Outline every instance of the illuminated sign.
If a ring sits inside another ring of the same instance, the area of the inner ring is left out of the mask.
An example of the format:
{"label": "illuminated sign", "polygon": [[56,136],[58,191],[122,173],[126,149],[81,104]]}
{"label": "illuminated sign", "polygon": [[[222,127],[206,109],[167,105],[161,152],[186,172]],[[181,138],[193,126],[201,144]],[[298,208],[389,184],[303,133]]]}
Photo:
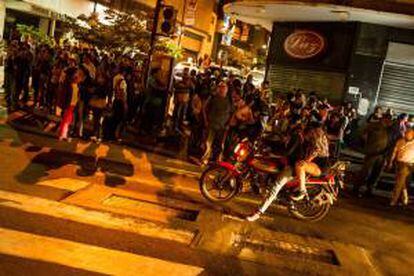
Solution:
{"label": "illuminated sign", "polygon": [[308,59],[316,56],[323,52],[326,47],[326,42],[323,36],[316,32],[307,30],[298,30],[289,35],[286,39],[284,43],[284,49],[289,56],[298,59]]}

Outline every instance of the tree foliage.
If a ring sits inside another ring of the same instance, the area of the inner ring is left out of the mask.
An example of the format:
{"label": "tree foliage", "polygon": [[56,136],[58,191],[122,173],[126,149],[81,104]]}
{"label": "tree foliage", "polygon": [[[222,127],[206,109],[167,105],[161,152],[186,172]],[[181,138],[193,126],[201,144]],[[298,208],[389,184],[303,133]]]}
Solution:
{"label": "tree foliage", "polygon": [[82,15],[75,19],[69,17],[65,17],[65,22],[68,29],[72,30],[75,38],[79,40],[95,46],[103,50],[114,51],[122,51],[128,48],[145,52],[149,50],[149,33],[146,29],[145,19],[143,15],[139,14],[130,14],[117,12],[108,8],[105,13],[105,23],[99,21],[96,14],[92,14],[88,16]]}
{"label": "tree foliage", "polygon": [[182,48],[180,47],[174,42],[170,39],[166,39],[164,40],[158,41],[155,48],[155,52],[166,54],[176,59],[178,59],[182,58],[183,54],[182,53]]}
{"label": "tree foliage", "polygon": [[54,41],[49,37],[45,34],[41,33],[38,28],[35,27],[22,24],[17,24],[16,27],[17,31],[21,34],[20,35],[27,39],[30,39],[37,43],[42,44],[46,44],[53,45]]}
{"label": "tree foliage", "polygon": [[233,66],[239,66],[243,65],[251,67],[253,59],[253,54],[251,51],[247,51],[239,49],[237,47],[230,45],[232,46],[222,46],[223,48],[227,53],[227,59],[228,65]]}
{"label": "tree foliage", "polygon": [[[100,22],[96,13],[88,16],[82,15],[75,19],[65,15],[64,21],[67,29],[72,31],[76,39],[94,46],[102,50],[113,52],[135,52],[148,53],[150,48],[150,33],[147,29],[147,15],[143,13],[133,14],[124,13],[109,9],[105,11],[105,22]],[[173,56],[181,56],[181,50],[173,46],[170,39],[159,41],[156,46],[156,51]]]}

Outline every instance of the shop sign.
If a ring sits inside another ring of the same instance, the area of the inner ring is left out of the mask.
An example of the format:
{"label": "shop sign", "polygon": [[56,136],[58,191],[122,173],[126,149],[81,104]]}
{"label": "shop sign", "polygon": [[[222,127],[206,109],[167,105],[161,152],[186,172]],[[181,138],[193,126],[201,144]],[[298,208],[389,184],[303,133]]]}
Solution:
{"label": "shop sign", "polygon": [[197,0],[187,0],[186,2],[184,20],[184,24],[187,26],[192,26],[195,24],[195,20],[197,7]]}
{"label": "shop sign", "polygon": [[326,46],[325,38],[317,32],[306,30],[300,30],[294,32],[287,37],[284,43],[284,49],[287,54],[292,57],[298,59],[308,59],[314,57],[318,55],[324,51]]}

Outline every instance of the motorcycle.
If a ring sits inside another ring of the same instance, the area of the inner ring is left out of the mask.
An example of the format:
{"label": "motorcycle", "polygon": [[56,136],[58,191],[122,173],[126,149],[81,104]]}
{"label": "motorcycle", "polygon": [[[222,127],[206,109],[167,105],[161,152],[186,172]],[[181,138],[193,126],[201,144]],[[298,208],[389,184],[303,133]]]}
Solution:
{"label": "motorcycle", "polygon": [[289,212],[295,217],[301,220],[316,221],[323,219],[328,213],[331,206],[338,199],[339,191],[344,187],[343,178],[350,162],[338,161],[319,177],[308,177],[306,181],[308,196],[300,201],[294,201],[291,197],[297,193],[299,186],[299,180],[291,175],[287,181],[277,181],[282,170],[288,166],[287,158],[280,156],[265,156],[261,154],[255,154],[255,145],[245,138],[235,146],[230,161],[220,161],[212,164],[207,167],[202,174],[199,184],[202,195],[208,200],[213,203],[229,201],[244,190],[243,188],[250,184],[252,190],[264,196],[269,192],[273,185],[277,185],[273,190],[276,194],[276,198],[274,202],[288,207]]}

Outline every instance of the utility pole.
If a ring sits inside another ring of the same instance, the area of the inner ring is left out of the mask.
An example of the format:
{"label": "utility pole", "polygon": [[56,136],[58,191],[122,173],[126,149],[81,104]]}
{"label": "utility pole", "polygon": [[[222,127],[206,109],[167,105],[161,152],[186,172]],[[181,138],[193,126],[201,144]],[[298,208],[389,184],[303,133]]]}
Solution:
{"label": "utility pole", "polygon": [[146,69],[146,86],[148,89],[148,83],[150,75],[150,69],[152,61],[154,50],[156,40],[158,23],[159,19],[160,10],[164,3],[163,0],[157,0],[156,7],[155,7],[153,23],[151,32],[150,45],[147,62]]}

